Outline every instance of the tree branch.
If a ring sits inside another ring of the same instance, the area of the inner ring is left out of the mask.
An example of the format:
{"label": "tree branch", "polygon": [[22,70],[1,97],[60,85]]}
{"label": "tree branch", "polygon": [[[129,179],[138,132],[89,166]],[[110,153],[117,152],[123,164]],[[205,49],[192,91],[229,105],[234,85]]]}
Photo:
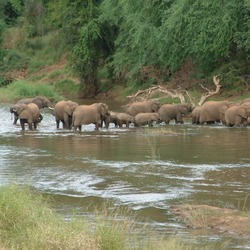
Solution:
{"label": "tree branch", "polygon": [[221,84],[220,86],[219,83],[219,79],[217,79],[217,76],[213,76],[213,81],[216,88],[214,91],[210,91],[210,90],[201,85],[199,85],[209,93],[204,93],[201,97],[200,101],[198,102],[198,106],[202,106],[202,105],[205,101],[208,98],[219,93],[220,93]]}

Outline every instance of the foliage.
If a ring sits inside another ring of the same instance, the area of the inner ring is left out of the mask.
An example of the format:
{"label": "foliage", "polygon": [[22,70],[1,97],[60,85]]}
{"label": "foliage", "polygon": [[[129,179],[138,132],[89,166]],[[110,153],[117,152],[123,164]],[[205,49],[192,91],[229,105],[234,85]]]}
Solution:
{"label": "foliage", "polygon": [[[250,42],[250,0],[205,1],[195,0],[139,0],[135,1],[127,0],[90,0],[86,1],[76,0],[57,0],[53,1],[43,0],[3,0],[0,4],[0,18],[5,21],[0,21],[0,43],[2,37],[3,27],[5,23],[19,30],[13,38],[17,46],[8,41],[3,45],[23,52],[18,55],[25,54],[24,58],[29,58],[27,65],[28,73],[32,73],[42,66],[51,64],[63,54],[70,55],[69,61],[75,71],[75,75],[80,78],[83,95],[89,97],[115,84],[127,84],[130,88],[150,86],[160,82],[165,83],[182,67],[187,60],[194,61],[196,69],[192,77],[210,77],[214,74],[221,74],[222,84],[227,84],[228,89],[234,88],[236,80],[241,89],[249,80]],[[148,77],[144,77],[144,68],[154,69]],[[226,67],[231,64],[237,65],[237,67]],[[4,54],[0,51],[1,62]],[[157,75],[158,81],[152,75]],[[12,37],[8,35],[8,40]]]}
{"label": "foliage", "polygon": [[[136,3],[129,1],[104,0],[101,6],[102,10],[101,20],[108,21],[120,28],[115,41],[115,50],[112,63],[116,72],[122,72],[126,68],[126,78],[131,78],[140,79],[140,71],[143,66],[149,65],[154,65],[156,69],[169,68],[173,74],[185,60],[190,57],[194,59],[197,65],[205,74],[210,73],[223,62],[229,61],[239,53],[244,58],[249,58],[249,1],[220,1],[214,2],[213,0],[203,1],[195,0],[157,1],[136,1]],[[247,53],[241,53],[243,51]]]}
{"label": "foliage", "polygon": [[0,18],[3,18],[6,23],[9,24],[14,24],[19,16],[22,14],[23,4],[23,0],[1,0],[0,5]]}
{"label": "foliage", "polygon": [[57,92],[64,95],[65,96],[74,96],[76,92],[77,94],[79,91],[79,84],[77,84],[73,81],[68,79],[57,80],[54,87]]}
{"label": "foliage", "polygon": [[8,97],[8,101],[14,102],[15,101],[19,99],[29,97],[33,97],[38,95],[45,96],[49,98],[54,100],[58,100],[62,97],[56,92],[52,86],[44,84],[35,84],[35,85],[26,81],[22,81],[20,80],[21,81],[16,81],[10,84],[6,87],[1,89],[0,98],[1,101],[6,101],[5,97]]}
{"label": "foliage", "polygon": [[74,47],[73,49],[73,53],[72,60],[73,60],[75,64],[74,66],[76,70],[80,73],[80,77],[82,80],[83,84],[93,84],[95,87],[97,83],[96,81],[96,77],[98,65],[98,51],[97,47],[99,35],[99,29],[98,25],[95,21],[91,21],[81,29],[79,41]]}

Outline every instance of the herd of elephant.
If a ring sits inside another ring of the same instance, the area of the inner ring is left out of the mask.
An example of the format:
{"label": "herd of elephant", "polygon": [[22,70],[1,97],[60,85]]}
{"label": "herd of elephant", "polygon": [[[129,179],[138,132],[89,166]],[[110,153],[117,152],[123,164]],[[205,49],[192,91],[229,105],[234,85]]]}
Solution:
{"label": "herd of elephant", "polygon": [[221,123],[228,126],[247,126],[250,122],[250,98],[237,103],[228,101],[208,101],[199,107],[192,108],[190,104],[185,103],[179,104],[160,104],[152,100],[148,100],[140,102],[134,102],[124,106],[125,112],[116,112],[110,111],[108,105],[104,103],[94,103],[90,105],[80,105],[76,102],[63,100],[56,103],[52,109],[49,99],[43,96],[37,96],[33,98],[22,99],[10,108],[10,112],[15,114],[14,124],[16,124],[19,118],[22,130],[24,130],[27,123],[30,130],[36,129],[38,124],[43,120],[40,109],[47,107],[51,110],[53,115],[55,116],[56,126],[58,129],[61,122],[64,129],[82,130],[82,125],[95,124],[96,131],[101,127],[108,128],[111,122],[117,127],[128,127],[132,124],[137,127],[146,125],[151,126],[155,123],[159,124],[163,122],[168,125],[171,120],[181,124],[184,123],[183,116],[192,116],[192,124],[202,124]]}

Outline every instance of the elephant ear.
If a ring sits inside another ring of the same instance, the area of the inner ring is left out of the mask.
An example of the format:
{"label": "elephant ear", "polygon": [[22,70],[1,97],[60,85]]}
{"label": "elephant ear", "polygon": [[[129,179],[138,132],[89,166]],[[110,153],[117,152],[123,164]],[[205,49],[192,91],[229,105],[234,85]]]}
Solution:
{"label": "elephant ear", "polygon": [[247,119],[248,116],[247,115],[246,109],[242,107],[240,107],[236,110],[238,111],[238,115],[239,115],[243,118]]}
{"label": "elephant ear", "polygon": [[71,101],[67,101],[65,104],[64,108],[64,112],[68,114],[68,115],[72,115],[73,111],[72,113],[73,109],[72,111],[72,106],[73,106]]}
{"label": "elephant ear", "polygon": [[105,115],[109,114],[108,106],[104,103],[99,103],[98,112],[99,110],[100,114],[104,116]]}

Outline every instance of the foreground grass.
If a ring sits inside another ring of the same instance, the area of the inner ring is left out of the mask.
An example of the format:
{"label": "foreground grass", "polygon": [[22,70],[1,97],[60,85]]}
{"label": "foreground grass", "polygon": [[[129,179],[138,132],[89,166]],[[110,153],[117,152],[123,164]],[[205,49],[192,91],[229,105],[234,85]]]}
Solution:
{"label": "foreground grass", "polygon": [[70,221],[64,221],[62,217],[51,209],[49,204],[40,194],[32,192],[29,188],[13,185],[9,185],[0,187],[0,249],[89,249],[87,250],[96,249],[118,250],[135,249],[176,249],[195,249],[193,246],[189,246],[174,238],[167,240],[162,239],[151,232],[144,231],[142,232],[148,236],[141,238],[138,237],[138,229],[134,229],[134,223],[130,221],[116,218],[117,214],[113,214],[113,220],[108,220],[109,214],[97,214],[95,217],[96,220],[93,226],[81,219],[73,219]]}

